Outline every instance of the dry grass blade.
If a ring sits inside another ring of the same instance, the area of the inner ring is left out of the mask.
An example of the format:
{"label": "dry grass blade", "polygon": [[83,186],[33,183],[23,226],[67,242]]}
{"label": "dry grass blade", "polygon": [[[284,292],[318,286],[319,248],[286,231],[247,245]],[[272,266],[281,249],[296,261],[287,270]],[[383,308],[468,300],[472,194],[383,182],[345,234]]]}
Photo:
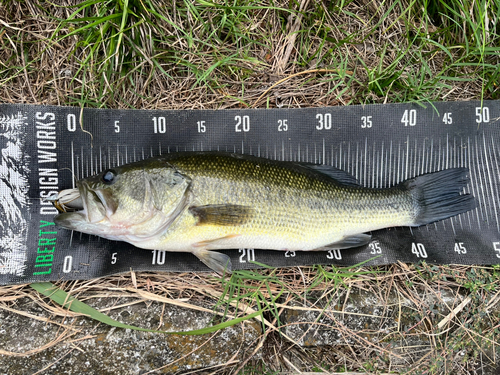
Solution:
{"label": "dry grass blade", "polygon": [[253,312],[245,316],[237,318],[205,328],[196,330],[181,332],[169,332],[149,329],[121,323],[113,319],[84,303],[71,296],[51,283],[33,283],[29,285],[40,293],[46,296],[63,307],[75,312],[82,314],[100,322],[115,327],[129,329],[147,332],[160,333],[176,335],[201,335],[214,332],[245,321],[251,319],[256,318],[262,314],[262,311]]}
{"label": "dry grass blade", "polygon": [[[281,79],[273,84],[262,93],[254,103],[251,108],[256,108],[262,98],[270,91],[274,88],[297,76],[315,73],[337,73],[340,71],[337,69],[312,69],[314,70],[309,70],[298,72]],[[346,71],[343,73],[351,75],[354,73],[351,71]]]}

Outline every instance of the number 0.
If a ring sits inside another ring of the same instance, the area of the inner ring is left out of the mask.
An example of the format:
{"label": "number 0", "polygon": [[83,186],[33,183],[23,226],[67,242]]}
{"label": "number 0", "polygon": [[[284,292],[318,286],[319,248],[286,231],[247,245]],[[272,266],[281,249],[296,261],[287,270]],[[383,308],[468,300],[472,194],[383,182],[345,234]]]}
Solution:
{"label": "number 0", "polygon": [[76,118],[75,114],[68,114],[67,117],[67,127],[68,131],[73,132],[77,131],[76,130]]}
{"label": "number 0", "polygon": [[63,271],[64,273],[68,273],[71,272],[73,260],[73,257],[71,256],[67,256],[64,258],[63,265]]}

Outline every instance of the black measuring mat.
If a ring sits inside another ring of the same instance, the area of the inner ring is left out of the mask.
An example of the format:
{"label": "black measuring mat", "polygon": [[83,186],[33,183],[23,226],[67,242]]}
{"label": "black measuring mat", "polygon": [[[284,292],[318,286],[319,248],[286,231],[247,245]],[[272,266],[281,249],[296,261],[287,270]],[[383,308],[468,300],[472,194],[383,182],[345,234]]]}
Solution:
{"label": "black measuring mat", "polygon": [[469,167],[471,181],[464,191],[476,197],[477,209],[440,222],[416,228],[393,228],[372,232],[373,240],[363,248],[320,252],[288,252],[242,249],[223,251],[231,257],[234,269],[256,268],[255,262],[277,267],[318,264],[352,265],[369,260],[368,264],[425,261],[438,264],[500,264],[499,179],[500,101],[446,102],[418,104],[399,104],[293,109],[206,110],[181,111],[80,109],[69,107],[0,104],[0,146],[2,153],[0,167],[0,285],[62,279],[85,279],[132,270],[171,271],[204,271],[209,270],[192,254],[142,250],[123,242],[116,242],[58,228],[52,223],[56,209],[42,199],[62,189],[74,187],[74,180],[94,174],[110,167],[169,152],[218,150],[259,156],[279,160],[290,160],[332,165],[351,173],[364,186],[378,188],[387,187],[417,175],[453,167]]}

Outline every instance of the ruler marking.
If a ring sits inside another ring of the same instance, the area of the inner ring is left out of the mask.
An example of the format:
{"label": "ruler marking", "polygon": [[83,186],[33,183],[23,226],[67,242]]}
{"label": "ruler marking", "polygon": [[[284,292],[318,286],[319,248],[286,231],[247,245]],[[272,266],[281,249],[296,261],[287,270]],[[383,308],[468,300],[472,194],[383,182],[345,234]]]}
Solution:
{"label": "ruler marking", "polygon": [[346,171],[352,175],[351,155],[351,143],[349,140],[348,144],[347,161],[347,166],[348,170]]}
{"label": "ruler marking", "polygon": [[424,170],[426,167],[426,163],[427,155],[425,151],[426,144],[425,143],[426,139],[424,137],[422,147],[422,165],[421,172],[419,173],[423,174],[425,173]]}
{"label": "ruler marking", "polygon": [[[457,153],[456,138],[454,135],[453,140],[453,146],[451,150],[452,156],[452,167],[455,168],[457,167]],[[457,223],[460,224],[461,229],[463,229],[462,220],[462,214],[461,214],[451,218],[451,219]]]}
{"label": "ruler marking", "polygon": [[[467,155],[465,151],[466,149],[463,139],[461,136],[460,140],[460,144],[461,162],[460,166],[463,167],[467,167],[466,157]],[[471,211],[467,211],[467,213],[466,213],[469,223],[469,228],[472,229],[471,215]],[[470,184],[470,183],[464,188],[465,192],[469,194],[471,193]],[[470,169],[469,171],[469,178],[470,176]]]}
{"label": "ruler marking", "polygon": [[399,143],[398,146],[398,151],[397,166],[397,170],[396,183],[402,182],[400,180],[400,164],[401,158],[401,143]]}
{"label": "ruler marking", "polygon": [[453,142],[453,167],[456,168],[457,166],[457,154],[456,149],[457,151],[456,144],[456,138],[454,135]]}
{"label": "ruler marking", "polygon": [[[480,194],[479,194],[483,201],[484,211],[483,220],[486,220],[486,223],[489,224],[489,217],[486,202],[486,197],[484,191],[483,174],[482,176],[481,169],[483,168],[477,168],[477,173],[479,180],[479,185],[481,189]],[[476,163],[474,163],[475,167],[478,167],[478,164],[481,160],[481,165],[484,165],[482,158],[482,154],[479,150],[478,141],[477,136],[474,137],[475,143]]]}
{"label": "ruler marking", "polygon": [[346,148],[344,143],[344,147],[342,149],[342,169],[343,171],[347,171],[348,167],[346,163],[347,163]]}
{"label": "ruler marking", "polygon": [[76,177],[75,172],[75,168],[74,149],[74,144],[72,140],[71,145],[71,165],[72,179],[71,177],[72,183],[72,187],[74,190],[75,186],[75,177]]}
{"label": "ruler marking", "polygon": [[339,169],[343,169],[342,166],[342,143],[340,143],[339,146]]}
{"label": "ruler marking", "polygon": [[90,174],[92,175],[96,174],[94,173],[93,158],[93,150],[91,147],[90,152]]}
{"label": "ruler marking", "polygon": [[[453,221],[452,219],[454,218],[450,218],[450,220],[449,220],[451,225],[454,236],[456,236],[456,233]],[[443,226],[446,231],[445,221],[447,220],[443,220]]]}
{"label": "ruler marking", "polygon": [[331,147],[330,153],[331,151],[330,160],[331,158],[330,163],[330,165],[333,166],[335,165],[334,158],[335,160],[335,156],[334,153],[335,155],[334,146],[332,142]]}
{"label": "ruler marking", "polygon": [[375,174],[377,166],[376,157],[376,153],[375,142],[373,148],[373,153],[371,169],[372,173],[370,184],[370,187],[374,188],[376,187]]}
{"label": "ruler marking", "polygon": [[384,187],[384,174],[383,176],[384,168],[384,162],[383,164],[384,158],[384,144],[382,140],[381,149],[381,153],[380,166],[380,187]]}
{"label": "ruler marking", "polygon": [[408,173],[409,165],[408,167],[409,161],[409,134],[407,137],[407,143],[406,141],[407,146],[406,153],[406,159],[405,176],[405,180],[409,179],[408,178]]}
{"label": "ruler marking", "polygon": [[418,148],[417,139],[415,139],[415,146],[414,153],[412,150],[412,152],[414,155],[413,170],[413,174],[412,172],[411,176],[414,177],[418,175],[418,162],[417,158],[418,154]]}
{"label": "ruler marking", "polygon": [[[444,169],[448,169],[448,158],[449,152],[448,154],[449,148],[448,135],[447,133],[446,150],[447,151],[443,150],[443,167]],[[446,231],[446,221],[448,220],[442,220],[441,222],[444,230]],[[453,223],[450,217],[449,220],[453,228]],[[436,229],[438,224],[439,223],[436,223]],[[456,232],[453,229],[454,233]],[[446,161],[445,159],[446,156]]]}
{"label": "ruler marking", "polygon": [[[434,152],[433,138],[431,138],[430,155],[429,154],[428,164],[429,168],[427,170],[428,172],[435,171],[434,167],[435,165],[435,163],[433,163],[434,157],[433,150]],[[432,167],[431,165],[432,162]]]}
{"label": "ruler marking", "polygon": [[[388,163],[389,168],[388,169],[386,168],[387,171],[389,171],[389,185],[394,185],[394,177],[395,175],[393,171],[392,164],[392,151],[393,153],[392,147],[393,143],[391,138],[389,152],[389,165]],[[392,178],[392,184],[391,181],[391,176]],[[388,186],[387,184],[386,186]]]}
{"label": "ruler marking", "polygon": [[440,137],[438,143],[437,160],[437,171],[441,170],[441,139]]}
{"label": "ruler marking", "polygon": [[[494,194],[493,182],[492,180],[489,162],[490,158],[488,156],[486,142],[484,132],[483,134],[483,144],[487,171],[489,184],[491,193],[491,196],[489,197],[489,201],[493,203],[493,211],[495,215],[495,218],[497,226],[497,231],[499,231],[500,233],[500,227],[497,213],[497,209],[496,200],[494,199],[495,193]],[[490,206],[491,208],[491,204],[490,202]]]}
{"label": "ruler marking", "polygon": [[444,169],[448,169],[449,167],[449,135],[447,132],[446,137],[446,168]]}
{"label": "ruler marking", "polygon": [[[434,158],[433,163],[433,171],[438,171],[442,169],[440,168],[441,162],[440,156],[441,152],[441,138],[439,138],[438,141],[438,149],[436,154],[433,154]],[[438,224],[434,222],[434,226],[435,230],[438,230]]]}
{"label": "ruler marking", "polygon": [[100,144],[99,149],[99,171],[100,173],[103,169],[103,162],[102,157],[103,159],[102,152],[102,147]]}
{"label": "ruler marking", "polygon": [[81,178],[84,178],[85,177],[84,166],[84,156],[83,145],[81,148]]}
{"label": "ruler marking", "polygon": [[72,246],[74,232],[72,229],[70,235],[69,246],[67,247],[71,248]]}
{"label": "ruler marking", "polygon": [[[482,208],[479,195],[479,191],[477,185],[477,177],[474,169],[472,168],[471,163],[472,158],[471,155],[473,155],[471,148],[472,148],[471,144],[470,143],[470,137],[468,137],[468,151],[469,155],[468,159],[469,169],[471,175],[471,187],[473,191],[473,195],[478,199],[478,204],[475,210],[476,212],[477,220],[478,224],[478,228],[481,229],[481,224],[479,215],[480,213],[482,218],[483,217]],[[472,181],[473,179],[474,181],[473,183]],[[477,189],[477,194],[476,192]]]}
{"label": "ruler marking", "polygon": [[[459,149],[460,155],[458,155],[458,152],[456,142],[456,137],[454,137],[454,149],[453,147],[455,157],[454,167],[461,167],[462,153],[462,148]],[[460,225],[461,230],[463,230],[463,227],[462,216],[468,216],[463,214],[465,214],[466,213],[458,215],[457,219]],[[460,147],[462,143],[460,141]]]}
{"label": "ruler marking", "polygon": [[[499,166],[496,153],[496,149],[497,149],[495,145],[493,136],[491,136],[492,148],[492,153],[494,158],[496,169],[496,173],[493,175],[497,177],[496,184],[497,188],[499,183],[499,181],[498,180],[500,172]],[[498,202],[500,202],[500,198],[498,188],[494,190],[496,190],[496,197]],[[493,185],[492,188],[493,190]],[[498,230],[499,231],[500,233],[500,230]]]}
{"label": "ruler marking", "polygon": [[366,168],[367,170],[366,162],[367,164],[366,159],[367,158],[366,156],[368,153],[368,139],[369,138],[365,137],[365,162],[363,165],[363,186],[368,186],[368,184],[366,182]]}
{"label": "ruler marking", "polygon": [[360,182],[359,165],[359,142],[356,142],[356,162],[355,167],[356,171],[355,175],[358,182]]}
{"label": "ruler marking", "polygon": [[322,161],[321,165],[322,164],[326,165],[326,155],[325,144],[325,140],[323,137],[322,144]]}

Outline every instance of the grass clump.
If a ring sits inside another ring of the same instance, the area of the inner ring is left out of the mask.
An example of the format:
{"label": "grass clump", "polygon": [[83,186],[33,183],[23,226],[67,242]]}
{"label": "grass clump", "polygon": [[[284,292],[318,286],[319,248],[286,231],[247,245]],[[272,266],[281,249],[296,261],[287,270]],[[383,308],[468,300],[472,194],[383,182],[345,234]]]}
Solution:
{"label": "grass clump", "polygon": [[[237,107],[347,104],[468,99],[493,99],[498,97],[499,55],[498,3],[493,1],[450,1],[426,0],[360,3],[353,1],[328,2],[240,1],[223,1],[89,0],[79,3],[68,1],[40,6],[34,3],[4,2],[1,8],[1,19],[19,20],[0,25],[2,40],[0,84],[31,88],[31,92],[17,93],[11,99],[100,107],[162,108],[220,108]],[[281,79],[306,70],[311,73],[295,76],[275,87],[257,102],[258,97],[271,85]]]}

